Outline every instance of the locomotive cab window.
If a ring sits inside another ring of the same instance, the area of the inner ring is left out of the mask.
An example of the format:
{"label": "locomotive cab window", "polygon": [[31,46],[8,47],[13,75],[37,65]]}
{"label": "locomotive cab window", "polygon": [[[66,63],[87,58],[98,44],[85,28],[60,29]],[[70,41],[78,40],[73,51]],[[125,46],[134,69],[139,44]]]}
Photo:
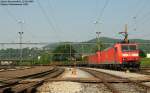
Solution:
{"label": "locomotive cab window", "polygon": [[129,50],[128,45],[122,45],[122,51],[128,51]]}
{"label": "locomotive cab window", "polygon": [[130,51],[137,50],[137,49],[136,45],[122,45],[122,51]]}
{"label": "locomotive cab window", "polygon": [[132,50],[136,50],[136,45],[129,45],[129,48],[132,52]]}

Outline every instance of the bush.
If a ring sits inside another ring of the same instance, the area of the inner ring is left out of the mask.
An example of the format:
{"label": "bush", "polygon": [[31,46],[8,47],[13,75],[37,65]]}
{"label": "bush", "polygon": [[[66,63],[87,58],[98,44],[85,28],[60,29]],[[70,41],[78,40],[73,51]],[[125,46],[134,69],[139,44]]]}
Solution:
{"label": "bush", "polygon": [[141,58],[141,66],[150,66],[150,58]]}

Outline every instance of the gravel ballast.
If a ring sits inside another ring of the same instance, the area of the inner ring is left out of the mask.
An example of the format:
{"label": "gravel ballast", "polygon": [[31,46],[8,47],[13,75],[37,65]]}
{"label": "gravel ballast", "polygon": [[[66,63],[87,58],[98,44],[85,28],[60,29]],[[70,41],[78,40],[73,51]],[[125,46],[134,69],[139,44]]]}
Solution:
{"label": "gravel ballast", "polygon": [[[113,85],[115,88],[123,93],[146,93],[144,90],[144,89],[129,83],[115,83],[117,84],[113,84]],[[148,91],[147,93],[149,93]]]}
{"label": "gravel ballast", "polygon": [[37,89],[37,93],[113,93],[111,92],[102,84],[89,84],[85,83],[69,82],[64,81],[60,82],[48,82],[44,84]]}
{"label": "gravel ballast", "polygon": [[78,93],[82,90],[81,85],[81,84],[73,82],[54,82],[50,83],[46,83],[42,86],[38,88],[38,93]]}
{"label": "gravel ballast", "polygon": [[89,68],[87,69],[90,69],[95,70],[106,73],[114,75],[119,77],[131,79],[129,80],[149,80],[150,78],[150,76],[149,75],[145,75],[136,73],[132,73],[128,72],[128,73],[121,71],[116,71],[103,69]]}

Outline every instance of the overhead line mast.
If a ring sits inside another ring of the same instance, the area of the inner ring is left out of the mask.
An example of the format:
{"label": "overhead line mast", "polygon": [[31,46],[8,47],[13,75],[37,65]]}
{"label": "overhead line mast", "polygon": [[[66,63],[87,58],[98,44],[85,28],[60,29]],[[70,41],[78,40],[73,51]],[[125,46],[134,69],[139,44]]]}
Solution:
{"label": "overhead line mast", "polygon": [[118,33],[124,36],[124,41],[122,42],[127,43],[129,43],[128,36],[128,28],[126,23],[125,26],[125,31],[124,32],[120,32]]}

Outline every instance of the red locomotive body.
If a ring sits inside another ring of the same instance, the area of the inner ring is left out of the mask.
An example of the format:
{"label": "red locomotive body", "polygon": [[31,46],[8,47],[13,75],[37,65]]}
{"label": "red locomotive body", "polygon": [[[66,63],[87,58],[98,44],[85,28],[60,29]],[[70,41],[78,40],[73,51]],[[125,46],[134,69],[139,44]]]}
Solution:
{"label": "red locomotive body", "polygon": [[139,68],[140,64],[140,62],[139,51],[137,47],[138,47],[137,44],[133,43],[118,43],[114,45],[113,46],[113,47],[108,48],[102,51],[97,51],[95,55],[92,55],[88,56],[88,60],[89,64],[95,65],[94,64],[98,65],[98,64],[102,65],[102,63],[105,67],[110,68],[110,67],[125,68]]}

